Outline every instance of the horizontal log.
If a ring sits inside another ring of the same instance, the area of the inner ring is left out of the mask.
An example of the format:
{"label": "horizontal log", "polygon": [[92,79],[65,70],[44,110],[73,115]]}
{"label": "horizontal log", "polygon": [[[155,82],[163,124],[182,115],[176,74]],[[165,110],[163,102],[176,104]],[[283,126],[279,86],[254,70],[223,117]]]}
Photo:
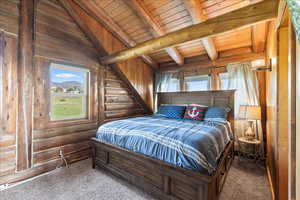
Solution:
{"label": "horizontal log", "polygon": [[36,32],[42,34],[49,35],[49,36],[57,39],[58,40],[64,41],[70,43],[74,43],[81,44],[85,46],[92,46],[92,44],[85,38],[79,35],[70,33],[72,32],[67,32],[63,30],[59,30],[49,25],[43,24],[39,22],[36,26]]}
{"label": "horizontal log", "polygon": [[59,154],[61,149],[63,152],[64,156],[67,156],[71,154],[86,150],[91,148],[91,144],[89,140],[83,142],[71,144],[59,147],[57,147],[49,149],[39,152],[34,153],[33,156],[33,160],[34,164],[36,164],[50,161],[51,160],[59,159]]}
{"label": "horizontal log", "polygon": [[75,143],[86,140],[96,135],[96,130],[90,130],[92,131],[87,131],[79,132],[72,134],[65,135],[61,136],[51,137],[53,138],[42,139],[34,140],[33,143],[33,151],[36,152],[44,150],[51,148],[62,146],[69,144]]}
{"label": "horizontal log", "polygon": [[105,80],[105,87],[113,87],[118,88],[125,89],[127,88],[125,84],[124,83],[120,81],[110,80]]}
{"label": "horizontal log", "polygon": [[211,19],[206,20],[206,21],[165,35],[139,44],[134,47],[118,52],[108,56],[103,57],[100,59],[102,64],[110,64],[126,60],[143,55],[144,54],[148,54],[159,50],[177,45],[186,42],[207,37],[212,36],[229,31],[234,29],[252,25],[261,21],[270,20],[276,17],[277,13],[278,5],[278,0],[264,0],[264,1],[245,7],[239,9]]}
{"label": "horizontal log", "polygon": [[130,96],[126,95],[106,95],[105,98],[105,102],[108,103],[131,103],[135,102]]}
{"label": "horizontal log", "polygon": [[125,89],[120,88],[116,88],[106,87],[105,90],[105,94],[110,95],[129,95],[129,91]]}
{"label": "horizontal log", "polygon": [[146,112],[142,109],[129,109],[131,110],[115,111],[105,111],[105,117],[109,119],[110,118],[116,118],[125,117],[133,115],[137,115],[145,113]]}
{"label": "horizontal log", "polygon": [[0,142],[0,147],[5,147],[15,145],[15,136],[11,135],[1,135]]}
{"label": "horizontal log", "polygon": [[172,65],[170,65],[166,67],[160,67],[158,71],[162,72],[171,71],[189,70],[194,69],[202,69],[218,67],[227,65],[228,64],[236,62],[243,62],[255,60],[259,59],[263,59],[265,58],[265,54],[264,52],[262,53],[247,53],[245,54],[232,56],[220,58],[214,61],[209,60],[193,63],[185,64],[180,66],[176,65],[170,66]]}
{"label": "horizontal log", "polygon": [[[4,176],[10,175],[15,173],[15,165],[10,165],[12,166],[9,166],[4,169],[0,169],[0,177],[2,178]],[[1,180],[0,182],[1,184]]]}
{"label": "horizontal log", "polygon": [[84,131],[95,130],[98,126],[97,122],[93,123],[83,124],[78,125],[74,125],[65,127],[53,128],[41,130],[34,130],[33,135],[33,139],[35,140],[39,139],[48,138],[65,135]]}
{"label": "horizontal log", "polygon": [[0,9],[1,13],[4,12],[8,13],[12,15],[17,15],[17,16],[19,15],[19,11],[18,6],[19,6],[16,2],[6,1],[1,1],[0,5]]}
{"label": "horizontal log", "polygon": [[125,109],[129,110],[134,109],[141,108],[138,104],[134,103],[125,104],[123,103],[106,103],[105,105],[105,109],[106,111],[121,110],[125,110]]}

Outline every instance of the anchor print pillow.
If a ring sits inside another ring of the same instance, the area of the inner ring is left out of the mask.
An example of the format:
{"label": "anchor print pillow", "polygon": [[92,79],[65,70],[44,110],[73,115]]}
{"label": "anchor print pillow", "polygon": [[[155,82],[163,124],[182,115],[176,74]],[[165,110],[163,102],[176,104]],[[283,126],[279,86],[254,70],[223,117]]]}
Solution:
{"label": "anchor print pillow", "polygon": [[204,120],[205,113],[207,109],[207,107],[203,106],[188,106],[186,109],[184,116],[185,119],[202,120],[200,121]]}

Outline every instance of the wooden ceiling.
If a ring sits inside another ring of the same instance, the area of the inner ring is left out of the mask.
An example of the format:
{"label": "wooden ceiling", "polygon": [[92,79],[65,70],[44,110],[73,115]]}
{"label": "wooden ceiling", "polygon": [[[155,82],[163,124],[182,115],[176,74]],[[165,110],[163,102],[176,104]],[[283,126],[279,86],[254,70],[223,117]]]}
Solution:
{"label": "wooden ceiling", "polygon": [[[204,21],[260,1],[258,0],[87,0],[74,0],[83,8],[96,16],[100,22],[106,26],[109,30],[129,47],[131,47],[143,42],[166,34]],[[153,53],[143,57],[146,62],[162,66],[166,63],[173,63],[181,66],[187,58],[197,56],[206,56],[213,61],[231,52],[240,52],[234,50],[239,48],[246,49],[251,52],[260,53],[264,52],[269,22],[263,22],[250,27],[238,29],[212,37],[207,38],[200,40],[195,40],[162,50]]]}

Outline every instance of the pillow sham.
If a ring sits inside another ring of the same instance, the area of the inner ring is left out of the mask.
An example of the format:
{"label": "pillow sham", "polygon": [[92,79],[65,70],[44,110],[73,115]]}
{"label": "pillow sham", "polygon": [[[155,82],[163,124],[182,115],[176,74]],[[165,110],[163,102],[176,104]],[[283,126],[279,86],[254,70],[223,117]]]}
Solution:
{"label": "pillow sham", "polygon": [[206,112],[205,115],[204,120],[211,121],[227,121],[228,112],[232,109],[228,108],[220,107],[209,107]]}
{"label": "pillow sham", "polygon": [[157,115],[166,116],[164,117],[178,119],[182,119],[186,108],[185,106],[169,105],[163,105],[165,106],[160,106],[156,114]]}
{"label": "pillow sham", "polygon": [[188,106],[185,111],[184,117],[185,119],[200,120],[200,121],[204,120],[205,113],[207,109],[207,107],[199,106]]}

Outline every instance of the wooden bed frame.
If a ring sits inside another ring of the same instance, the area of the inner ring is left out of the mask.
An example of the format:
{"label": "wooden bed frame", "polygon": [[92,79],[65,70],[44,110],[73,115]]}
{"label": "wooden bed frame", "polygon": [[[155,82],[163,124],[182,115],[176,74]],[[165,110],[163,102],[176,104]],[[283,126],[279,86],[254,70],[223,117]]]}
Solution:
{"label": "wooden bed frame", "polygon": [[[215,173],[210,176],[202,174],[198,172],[181,168],[173,165],[126,149],[101,142],[94,138],[92,139],[93,149],[93,169],[97,166],[108,171],[117,176],[122,178],[139,187],[157,198],[165,200],[217,200],[222,189],[228,172],[234,157],[234,145],[233,140],[228,144],[219,161],[219,166]],[[234,131],[234,90],[227,90],[225,91],[176,92],[168,93],[158,93],[158,106],[161,104],[198,104],[212,106],[226,106],[232,109],[228,118]]]}

